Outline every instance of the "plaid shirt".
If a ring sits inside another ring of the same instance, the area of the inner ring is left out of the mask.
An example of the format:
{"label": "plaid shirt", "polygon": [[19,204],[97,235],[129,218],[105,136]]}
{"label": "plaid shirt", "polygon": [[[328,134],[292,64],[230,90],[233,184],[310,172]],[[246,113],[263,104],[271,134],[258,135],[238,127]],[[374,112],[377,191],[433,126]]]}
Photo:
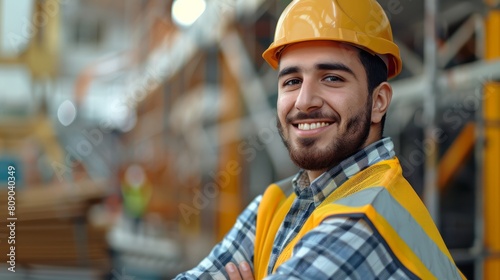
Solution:
{"label": "plaid shirt", "polygon": [[[275,273],[271,274],[279,254],[291,240],[295,237],[306,220],[320,203],[339,186],[360,171],[382,160],[393,158],[395,154],[392,141],[388,137],[374,143],[343,161],[338,165],[323,174],[310,183],[306,172],[302,169],[293,180],[293,187],[297,196],[276,235],[268,270],[269,276],[265,279],[403,279],[416,278],[403,267],[378,234],[374,234],[372,229],[363,219],[343,218],[328,218],[307,234],[296,244],[291,258],[276,269]],[[238,218],[236,223],[226,236],[199,265],[189,271],[178,275],[175,279],[228,279],[224,266],[229,262],[239,263],[246,260],[252,266],[253,260],[257,209],[261,200],[261,196],[257,196]],[[333,180],[335,184],[328,184]]]}

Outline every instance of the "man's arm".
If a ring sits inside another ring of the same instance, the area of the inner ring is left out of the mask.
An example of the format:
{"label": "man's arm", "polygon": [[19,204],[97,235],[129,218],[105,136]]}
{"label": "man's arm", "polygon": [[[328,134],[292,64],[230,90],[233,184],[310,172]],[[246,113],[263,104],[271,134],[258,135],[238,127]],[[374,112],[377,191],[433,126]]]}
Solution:
{"label": "man's arm", "polygon": [[257,210],[262,196],[257,196],[240,215],[233,227],[220,243],[215,246],[207,257],[200,262],[197,266],[190,270],[180,274],[175,278],[176,280],[195,279],[226,279],[229,277],[224,266],[230,262],[235,263],[241,263],[245,261],[253,265],[254,244],[255,238],[255,226]]}
{"label": "man's arm", "polygon": [[287,279],[384,279],[390,278],[403,279],[411,278],[407,271],[386,247],[378,234],[374,234],[370,226],[363,219],[339,218],[329,218],[307,234],[298,242],[294,248],[292,257],[277,268],[274,274],[265,278],[266,280]]}

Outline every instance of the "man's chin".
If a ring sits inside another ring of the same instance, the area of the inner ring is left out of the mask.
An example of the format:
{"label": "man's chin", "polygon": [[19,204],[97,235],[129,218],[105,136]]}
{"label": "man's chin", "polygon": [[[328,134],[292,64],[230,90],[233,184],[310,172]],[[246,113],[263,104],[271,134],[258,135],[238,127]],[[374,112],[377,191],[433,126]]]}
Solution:
{"label": "man's chin", "polygon": [[316,170],[323,170],[328,169],[333,166],[336,162],[335,158],[332,153],[332,149],[319,149],[314,147],[306,148],[299,148],[295,147],[293,150],[289,150],[290,157],[294,163],[294,164],[303,169],[315,171]]}
{"label": "man's chin", "polygon": [[295,151],[303,151],[306,153],[314,153],[321,154],[332,149],[328,146],[332,144],[330,143],[326,143],[328,144],[321,143],[321,139],[317,137],[311,137],[309,138],[300,138],[294,139],[292,146]]}
{"label": "man's chin", "polygon": [[299,144],[296,144],[297,146],[302,148],[303,149],[309,149],[307,148],[315,149],[315,144],[317,144],[317,138],[301,138],[296,141]]}

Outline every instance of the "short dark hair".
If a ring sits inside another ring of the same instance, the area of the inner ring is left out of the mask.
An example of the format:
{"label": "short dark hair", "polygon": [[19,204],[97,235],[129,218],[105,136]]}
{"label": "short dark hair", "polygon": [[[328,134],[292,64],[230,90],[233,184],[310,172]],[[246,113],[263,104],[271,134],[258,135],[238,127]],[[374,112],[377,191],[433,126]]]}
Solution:
{"label": "short dark hair", "polygon": [[[360,49],[358,55],[361,62],[364,67],[367,77],[367,86],[370,97],[376,87],[387,80],[388,74],[388,70],[386,65],[380,57],[372,54],[364,50]],[[381,121],[381,138],[383,133],[385,123],[386,115],[385,113]]]}
{"label": "short dark hair", "polygon": [[380,57],[376,55],[371,54],[364,50],[360,49],[359,54],[359,58],[361,62],[365,69],[368,81],[368,90],[371,94],[375,88],[383,82],[387,81],[388,70],[386,65]]}

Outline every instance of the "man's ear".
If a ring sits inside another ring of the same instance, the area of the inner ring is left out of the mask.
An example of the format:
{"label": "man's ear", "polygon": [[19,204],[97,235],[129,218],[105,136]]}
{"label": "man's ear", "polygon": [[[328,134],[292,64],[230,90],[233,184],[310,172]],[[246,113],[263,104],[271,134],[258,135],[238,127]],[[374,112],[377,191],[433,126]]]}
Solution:
{"label": "man's ear", "polygon": [[372,123],[380,123],[383,117],[386,113],[389,107],[392,97],[392,89],[391,85],[387,82],[383,82],[378,86],[374,89],[372,97],[372,112],[371,119]]}

